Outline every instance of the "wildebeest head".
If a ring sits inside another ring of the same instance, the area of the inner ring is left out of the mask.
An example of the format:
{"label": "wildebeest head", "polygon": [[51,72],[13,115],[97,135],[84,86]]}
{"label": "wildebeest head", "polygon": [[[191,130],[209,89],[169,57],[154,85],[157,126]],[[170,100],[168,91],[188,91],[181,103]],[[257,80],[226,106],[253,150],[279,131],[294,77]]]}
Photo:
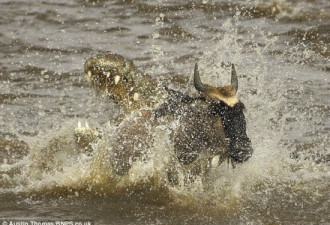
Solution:
{"label": "wildebeest head", "polygon": [[194,72],[194,86],[210,104],[209,107],[211,114],[216,117],[220,117],[222,122],[224,132],[226,136],[227,144],[228,145],[227,154],[236,162],[243,162],[250,158],[252,154],[253,150],[251,144],[251,142],[246,133],[246,122],[244,114],[244,104],[237,99],[238,81],[237,76],[234,64],[232,64],[231,79],[231,85],[226,86],[222,87],[216,87],[212,86],[202,83],[200,78],[199,71],[197,63],[196,62]]}
{"label": "wildebeest head", "polygon": [[251,146],[251,142],[246,133],[246,123],[244,113],[244,104],[237,99],[238,80],[234,65],[232,64],[231,86],[217,87],[202,83],[199,74],[198,66],[196,63],[194,73],[194,86],[201,96],[196,98],[193,98],[178,91],[167,89],[169,96],[168,100],[156,110],[156,117],[164,116],[169,113],[180,120],[178,128],[173,133],[173,137],[175,152],[180,162],[186,165],[195,161],[201,153],[205,152],[212,155],[228,156],[235,162],[244,162],[250,157],[253,151]]}

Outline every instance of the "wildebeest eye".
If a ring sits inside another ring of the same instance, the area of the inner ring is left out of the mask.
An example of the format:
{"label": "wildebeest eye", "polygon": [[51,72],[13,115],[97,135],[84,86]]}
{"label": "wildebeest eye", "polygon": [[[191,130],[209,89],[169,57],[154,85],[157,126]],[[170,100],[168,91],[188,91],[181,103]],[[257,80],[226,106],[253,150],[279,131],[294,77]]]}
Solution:
{"label": "wildebeest eye", "polygon": [[228,111],[228,108],[229,106],[223,102],[219,100],[212,100],[210,103],[209,108],[212,115],[216,115],[218,116],[222,115],[225,111]]}

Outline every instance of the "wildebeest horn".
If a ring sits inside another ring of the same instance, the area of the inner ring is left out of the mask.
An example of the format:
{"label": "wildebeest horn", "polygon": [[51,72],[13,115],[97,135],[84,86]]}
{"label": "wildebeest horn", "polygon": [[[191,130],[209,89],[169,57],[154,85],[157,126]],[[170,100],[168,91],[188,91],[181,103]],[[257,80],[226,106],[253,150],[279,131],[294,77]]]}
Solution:
{"label": "wildebeest horn", "polygon": [[198,64],[196,62],[194,72],[194,85],[196,89],[197,90],[201,92],[204,92],[208,90],[208,86],[202,83],[200,77],[198,68]]}
{"label": "wildebeest horn", "polygon": [[237,92],[238,89],[238,80],[234,64],[232,64],[231,79],[231,83],[234,87]]}

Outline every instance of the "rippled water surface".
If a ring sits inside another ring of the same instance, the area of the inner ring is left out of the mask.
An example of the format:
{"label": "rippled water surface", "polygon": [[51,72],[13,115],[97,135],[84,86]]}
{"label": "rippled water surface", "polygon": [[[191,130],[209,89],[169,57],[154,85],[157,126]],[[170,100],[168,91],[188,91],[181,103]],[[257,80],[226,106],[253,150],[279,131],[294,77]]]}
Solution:
{"label": "rippled water surface", "polygon": [[[0,8],[0,219],[69,220],[73,219],[92,220],[98,224],[330,224],[329,210],[330,82],[330,3],[326,0],[222,1],[194,0],[184,1],[158,0],[154,1],[140,0],[75,0],[61,1],[25,0],[17,1],[1,0]],[[234,169],[226,163],[212,169],[210,179],[206,185],[201,179],[185,185],[172,186],[163,179],[163,169],[171,155],[171,144],[165,129],[153,130],[156,142],[148,151],[150,155],[143,161],[134,163],[128,175],[120,178],[111,174],[106,160],[111,149],[111,141],[106,138],[93,147],[93,153],[76,152],[73,134],[78,122],[85,123],[105,134],[115,135],[119,128],[112,122],[121,112],[120,107],[104,96],[96,94],[93,88],[86,82],[83,67],[85,60],[92,56],[110,52],[119,54],[133,61],[136,66],[158,80],[160,85],[167,85],[185,92],[193,92],[191,80],[194,62],[199,62],[202,78],[206,82],[221,85],[229,82],[229,72],[220,66],[222,62],[235,62],[239,83],[239,97],[246,105],[247,132],[254,146],[254,155],[250,160]],[[175,74],[184,77],[190,82],[184,85],[172,84],[171,79]]]}

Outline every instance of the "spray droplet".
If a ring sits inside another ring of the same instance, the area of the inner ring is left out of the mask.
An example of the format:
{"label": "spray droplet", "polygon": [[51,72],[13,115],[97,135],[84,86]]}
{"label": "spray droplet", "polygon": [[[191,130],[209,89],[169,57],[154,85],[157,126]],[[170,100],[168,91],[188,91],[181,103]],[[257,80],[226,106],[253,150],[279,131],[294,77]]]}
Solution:
{"label": "spray droplet", "polygon": [[134,93],[133,98],[134,102],[135,101],[139,100],[139,93],[135,92],[137,93]]}
{"label": "spray droplet", "polygon": [[115,75],[115,84],[116,86],[119,82],[121,78],[121,77],[117,75],[116,77]]}

